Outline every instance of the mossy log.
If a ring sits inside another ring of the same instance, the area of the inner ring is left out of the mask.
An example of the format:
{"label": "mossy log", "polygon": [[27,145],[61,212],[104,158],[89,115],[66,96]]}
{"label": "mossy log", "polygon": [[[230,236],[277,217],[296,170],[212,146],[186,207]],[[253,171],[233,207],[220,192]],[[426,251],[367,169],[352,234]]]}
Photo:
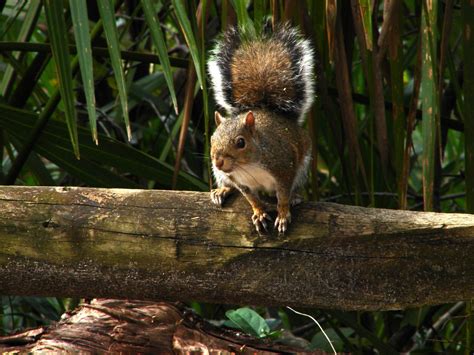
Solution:
{"label": "mossy log", "polygon": [[234,304],[285,305],[353,310],[387,310],[472,299],[474,294],[474,215],[429,213],[365,208],[325,203],[303,203],[293,208],[293,221],[286,235],[257,236],[250,219],[251,212],[247,203],[238,198],[222,208],[211,205],[208,193],[191,192],[55,187],[0,187],[0,294],[87,297],[105,297],[150,300],[195,301]]}

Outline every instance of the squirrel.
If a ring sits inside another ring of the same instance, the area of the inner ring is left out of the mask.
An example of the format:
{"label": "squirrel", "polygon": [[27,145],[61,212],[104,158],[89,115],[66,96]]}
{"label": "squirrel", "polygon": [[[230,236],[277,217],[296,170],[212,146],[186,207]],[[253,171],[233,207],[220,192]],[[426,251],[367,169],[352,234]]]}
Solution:
{"label": "squirrel", "polygon": [[271,33],[263,33],[252,38],[234,27],[227,30],[217,43],[208,62],[208,68],[216,103],[228,113],[228,117],[215,112],[216,129],[211,138],[211,150],[212,168],[218,188],[211,190],[211,202],[221,206],[225,198],[237,188],[250,203],[253,211],[252,221],[258,233],[268,232],[267,221],[272,221],[258,195],[259,191],[277,194],[277,216],[273,227],[281,234],[285,233],[291,220],[290,206],[294,192],[304,181],[311,157],[311,140],[308,134],[301,126],[305,115],[310,108],[314,99],[313,50],[308,40],[304,39],[298,29],[285,25],[280,25]]}

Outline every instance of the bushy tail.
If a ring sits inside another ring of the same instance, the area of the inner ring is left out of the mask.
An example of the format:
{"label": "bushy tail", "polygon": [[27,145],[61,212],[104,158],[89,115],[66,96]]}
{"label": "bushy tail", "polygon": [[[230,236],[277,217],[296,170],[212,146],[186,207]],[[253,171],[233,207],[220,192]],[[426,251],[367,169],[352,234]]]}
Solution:
{"label": "bushy tail", "polygon": [[306,113],[310,108],[314,98],[313,50],[308,40],[303,39],[299,31],[286,25],[281,25],[271,34],[264,34],[255,38],[246,38],[235,28],[228,29],[217,43],[208,63],[208,67],[217,103],[231,114],[237,114],[244,111],[257,108],[263,108],[302,121]]}

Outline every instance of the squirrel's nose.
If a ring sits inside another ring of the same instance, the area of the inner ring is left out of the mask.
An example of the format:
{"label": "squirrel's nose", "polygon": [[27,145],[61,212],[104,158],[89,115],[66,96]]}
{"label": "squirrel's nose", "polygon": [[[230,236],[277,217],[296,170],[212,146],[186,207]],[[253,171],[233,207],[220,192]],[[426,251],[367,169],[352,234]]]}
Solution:
{"label": "squirrel's nose", "polygon": [[215,166],[219,169],[221,169],[223,167],[224,163],[224,159],[221,157],[217,158],[216,158],[215,162]]}

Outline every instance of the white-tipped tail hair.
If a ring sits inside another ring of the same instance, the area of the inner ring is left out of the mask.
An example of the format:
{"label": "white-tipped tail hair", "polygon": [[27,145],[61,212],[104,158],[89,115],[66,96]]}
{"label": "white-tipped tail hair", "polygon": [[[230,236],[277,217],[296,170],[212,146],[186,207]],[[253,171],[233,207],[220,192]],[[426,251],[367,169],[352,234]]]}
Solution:
{"label": "white-tipped tail hair", "polygon": [[314,86],[314,52],[309,40],[303,38],[298,29],[285,25],[279,25],[272,34],[263,34],[255,38],[249,38],[242,36],[236,28],[228,29],[217,42],[208,62],[208,70],[217,104],[231,115],[235,115],[247,110],[262,108],[297,120],[302,123],[314,100],[315,93]]}

